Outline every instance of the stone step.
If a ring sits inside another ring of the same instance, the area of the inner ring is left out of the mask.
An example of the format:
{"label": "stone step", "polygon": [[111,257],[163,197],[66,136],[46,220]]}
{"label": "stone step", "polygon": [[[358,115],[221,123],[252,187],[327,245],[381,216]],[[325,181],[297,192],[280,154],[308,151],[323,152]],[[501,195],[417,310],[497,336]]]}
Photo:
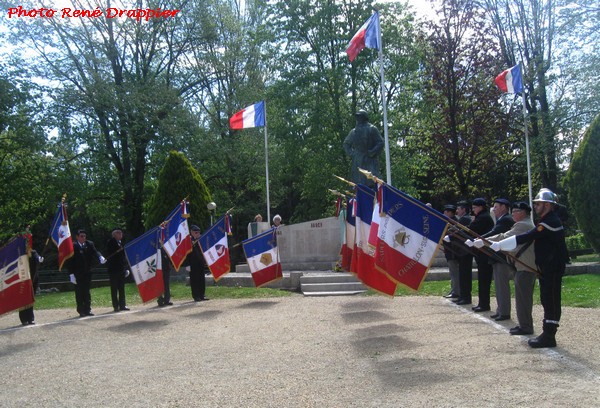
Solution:
{"label": "stone step", "polygon": [[354,274],[343,272],[332,272],[330,273],[319,274],[315,273],[305,274],[300,277],[300,284],[336,283],[348,283],[346,282],[355,283],[359,281]]}
{"label": "stone step", "polygon": [[357,282],[338,282],[316,283],[301,283],[301,292],[333,292],[340,291],[344,292],[351,291],[366,291],[366,287],[360,282],[356,281]]}
{"label": "stone step", "polygon": [[307,297],[314,297],[335,296],[348,296],[360,294],[366,292],[366,290],[363,290],[359,291],[344,291],[322,292],[303,292],[303,295]]}

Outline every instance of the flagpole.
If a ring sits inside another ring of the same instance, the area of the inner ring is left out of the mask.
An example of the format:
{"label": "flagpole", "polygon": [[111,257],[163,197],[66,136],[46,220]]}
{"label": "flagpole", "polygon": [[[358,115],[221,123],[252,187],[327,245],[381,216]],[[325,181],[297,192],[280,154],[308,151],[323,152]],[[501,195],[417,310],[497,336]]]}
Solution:
{"label": "flagpole", "polygon": [[267,216],[267,220],[270,224],[271,221],[270,212],[270,207],[269,184],[269,176],[268,153],[268,143],[267,128],[267,124],[266,113],[265,116],[264,136],[265,150],[265,157],[266,179],[266,194]]}
{"label": "flagpole", "polygon": [[[527,115],[525,95],[524,88],[521,93],[522,99],[523,110],[524,122],[524,131],[526,147],[527,170],[528,176],[528,182],[529,202],[530,208],[533,208],[532,197],[532,190],[531,171],[530,154],[528,132],[528,128]],[[533,222],[533,210],[530,215]]]}
{"label": "flagpole", "polygon": [[[391,175],[390,154],[389,145],[388,126],[387,115],[387,109],[385,84],[384,75],[383,53],[382,34],[382,30],[378,29],[378,35],[379,51],[380,79],[381,94],[383,111],[384,138],[385,146],[386,170],[386,176],[387,184],[392,186]],[[379,10],[375,9],[378,14]]]}

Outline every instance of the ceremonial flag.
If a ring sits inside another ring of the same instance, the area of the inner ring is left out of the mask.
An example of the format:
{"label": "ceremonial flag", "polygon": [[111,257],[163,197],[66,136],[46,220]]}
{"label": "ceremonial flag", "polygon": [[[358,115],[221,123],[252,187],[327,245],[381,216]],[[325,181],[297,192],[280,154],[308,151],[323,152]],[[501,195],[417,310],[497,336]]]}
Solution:
{"label": "ceremonial flag", "polygon": [[162,259],[160,245],[160,227],[155,227],[143,235],[127,243],[124,248],[125,254],[138,289],[143,302],[148,302],[162,295],[164,291],[164,287],[162,267]]}
{"label": "ceremonial flag", "polygon": [[242,243],[245,255],[256,287],[259,287],[283,277],[281,264],[279,258],[279,252],[277,247],[276,234],[277,228],[272,229],[263,233],[243,241]]}
{"label": "ceremonial flag", "polygon": [[34,302],[34,296],[29,267],[28,250],[28,242],[27,238],[21,236],[14,239],[0,250],[0,315],[10,312],[10,311],[23,309],[32,306]]}
{"label": "ceremonial flag", "polygon": [[228,247],[227,235],[230,234],[230,215],[228,214],[222,217],[199,238],[199,244],[206,262],[216,282],[222,277],[230,271],[230,259]]}
{"label": "ceremonial flag", "polygon": [[521,74],[520,65],[518,64],[504,71],[495,78],[495,82],[500,89],[504,92],[511,93],[519,93],[523,91],[522,77]]}
{"label": "ceremonial flag", "polygon": [[162,238],[163,246],[173,265],[176,271],[178,271],[185,258],[192,250],[192,244],[187,219],[189,215],[187,211],[187,203],[183,200],[172,212],[161,225],[163,237]]}
{"label": "ceremonial flag", "polygon": [[73,242],[71,236],[68,220],[66,206],[64,201],[58,204],[58,209],[53,222],[49,234],[52,240],[57,247],[58,251],[58,265],[60,271],[63,265],[66,260],[73,256],[74,252]]}
{"label": "ceremonial flag", "polygon": [[230,119],[230,129],[241,129],[265,126],[265,101],[261,101],[253,105],[249,106],[238,112],[233,115]]}
{"label": "ceremonial flag", "polygon": [[358,278],[367,286],[377,291],[393,297],[397,284],[383,272],[375,268],[374,261],[375,248],[368,245],[374,206],[374,191],[364,185],[356,184],[356,238],[351,267],[352,271],[356,272]]}
{"label": "ceremonial flag", "polygon": [[352,256],[355,245],[355,202],[354,198],[348,198],[347,200],[345,226],[345,241],[342,246],[341,252],[342,258],[341,265],[346,271],[350,271]]}
{"label": "ceremonial flag", "polygon": [[421,202],[390,186],[385,184],[382,191],[382,208],[383,212],[379,229],[379,242],[377,248],[376,267],[384,271],[395,281],[415,290],[418,290],[429,268],[448,225],[443,215],[435,210],[427,207]]}
{"label": "ceremonial flag", "polygon": [[360,52],[366,47],[380,50],[379,37],[380,39],[380,31],[379,14],[377,10],[361,27],[353,37],[350,42],[346,51],[350,61],[352,62]]}

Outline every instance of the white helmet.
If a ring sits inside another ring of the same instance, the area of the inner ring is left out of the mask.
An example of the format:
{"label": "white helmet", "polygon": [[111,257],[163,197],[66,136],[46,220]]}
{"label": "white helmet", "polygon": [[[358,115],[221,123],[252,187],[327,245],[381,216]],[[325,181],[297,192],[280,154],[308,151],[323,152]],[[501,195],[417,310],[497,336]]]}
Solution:
{"label": "white helmet", "polygon": [[550,190],[546,188],[541,188],[533,200],[533,202],[548,202],[554,204],[558,203],[557,202],[556,194],[555,194]]}

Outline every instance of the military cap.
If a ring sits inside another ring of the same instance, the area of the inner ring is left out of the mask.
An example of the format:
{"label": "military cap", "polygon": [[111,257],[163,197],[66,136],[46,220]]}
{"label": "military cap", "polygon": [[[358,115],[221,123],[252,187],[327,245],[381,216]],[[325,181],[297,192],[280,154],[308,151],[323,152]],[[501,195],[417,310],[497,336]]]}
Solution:
{"label": "military cap", "polygon": [[505,206],[510,207],[511,204],[510,201],[504,198],[496,198],[494,201],[494,203],[497,203],[507,205]]}
{"label": "military cap", "polygon": [[192,225],[190,229],[192,231],[201,231],[200,227],[199,227],[196,225]]}
{"label": "military cap", "polygon": [[445,211],[449,211],[456,212],[456,206],[452,204],[448,204],[444,206],[443,210]]}
{"label": "military cap", "polygon": [[467,209],[471,207],[471,206],[469,202],[465,200],[462,200],[457,203],[457,207],[467,208]]}
{"label": "military cap", "polygon": [[477,198],[473,200],[472,205],[474,206],[478,206],[487,207],[487,204],[485,199],[483,198]]}
{"label": "military cap", "polygon": [[518,209],[528,211],[526,212],[531,212],[531,208],[528,203],[521,201],[517,202],[514,202],[512,205],[513,210],[514,209]]}

